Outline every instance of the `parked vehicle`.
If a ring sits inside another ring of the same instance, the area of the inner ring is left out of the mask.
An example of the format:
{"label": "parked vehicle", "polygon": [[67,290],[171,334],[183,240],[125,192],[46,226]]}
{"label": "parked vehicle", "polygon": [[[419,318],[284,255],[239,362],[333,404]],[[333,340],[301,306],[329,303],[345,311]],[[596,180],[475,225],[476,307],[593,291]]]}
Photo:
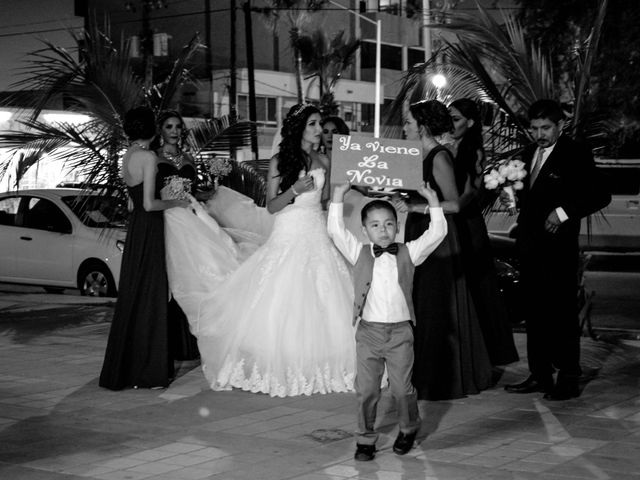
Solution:
{"label": "parked vehicle", "polygon": [[58,292],[66,288],[79,288],[81,295],[98,296],[116,296],[122,254],[126,232],[125,225],[127,214],[126,204],[121,198],[103,190],[90,191],[82,189],[54,188],[56,189],[24,190],[0,193],[0,281],[44,286],[47,291]]}
{"label": "parked vehicle", "polygon": [[[640,159],[596,159],[596,165],[603,174],[603,178],[608,184],[612,194],[612,201],[602,212],[592,215],[590,219],[590,230],[588,230],[586,220],[583,220],[580,237],[580,244],[583,250],[592,250],[618,252],[640,251]],[[509,237],[515,225],[516,216],[512,215],[502,206],[497,202],[492,211],[487,214],[486,220],[489,233],[498,236]]]}

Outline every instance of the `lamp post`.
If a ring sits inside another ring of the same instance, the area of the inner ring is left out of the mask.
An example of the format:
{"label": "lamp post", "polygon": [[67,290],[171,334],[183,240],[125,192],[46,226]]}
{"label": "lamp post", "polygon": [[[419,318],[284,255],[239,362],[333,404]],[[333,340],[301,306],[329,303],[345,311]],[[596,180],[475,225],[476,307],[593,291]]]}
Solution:
{"label": "lamp post", "polygon": [[427,19],[430,18],[430,0],[423,0],[422,3],[422,36],[423,44],[425,52],[425,62],[429,60],[431,56],[431,31],[427,26],[429,22]]}
{"label": "lamp post", "polygon": [[376,51],[375,84],[374,125],[374,137],[379,138],[380,134],[380,116],[381,72],[381,20],[377,20],[375,21],[351,9],[340,4],[333,0],[328,0],[329,3],[344,10],[346,10],[360,18],[376,26]]}

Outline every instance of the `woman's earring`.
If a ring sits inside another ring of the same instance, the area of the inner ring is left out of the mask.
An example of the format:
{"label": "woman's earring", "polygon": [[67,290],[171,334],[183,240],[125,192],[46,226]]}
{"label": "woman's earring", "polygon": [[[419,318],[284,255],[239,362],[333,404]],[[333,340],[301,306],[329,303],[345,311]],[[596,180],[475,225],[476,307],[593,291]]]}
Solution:
{"label": "woman's earring", "polygon": [[161,147],[163,146],[165,142],[164,143],[164,139],[161,135],[160,137],[160,141],[159,142]]}

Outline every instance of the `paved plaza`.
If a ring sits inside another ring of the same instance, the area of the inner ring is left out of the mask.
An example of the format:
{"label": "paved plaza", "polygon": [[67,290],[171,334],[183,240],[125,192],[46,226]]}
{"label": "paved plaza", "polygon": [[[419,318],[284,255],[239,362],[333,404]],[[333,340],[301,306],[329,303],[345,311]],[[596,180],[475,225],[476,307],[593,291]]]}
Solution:
{"label": "paved plaza", "polygon": [[[397,432],[393,403],[387,391],[378,409],[382,435],[374,462],[354,462],[355,394],[334,394],[280,399],[241,391],[215,392],[209,390],[197,362],[181,363],[178,377],[167,390],[128,390],[113,392],[99,388],[97,383],[114,303],[65,295],[0,293],[0,480],[36,479],[171,480],[206,479],[311,480],[346,479],[381,480],[531,479],[556,480],[587,479],[640,480],[640,342],[612,332],[597,340],[583,336],[583,392],[580,398],[562,402],[543,401],[540,394],[516,395],[504,392],[502,385],[521,379],[527,373],[523,333],[515,334],[522,361],[496,372],[497,386],[478,395],[452,401],[422,402],[420,406],[423,423],[415,449],[401,458],[390,449]],[[594,324],[612,312],[601,312],[595,303]]]}

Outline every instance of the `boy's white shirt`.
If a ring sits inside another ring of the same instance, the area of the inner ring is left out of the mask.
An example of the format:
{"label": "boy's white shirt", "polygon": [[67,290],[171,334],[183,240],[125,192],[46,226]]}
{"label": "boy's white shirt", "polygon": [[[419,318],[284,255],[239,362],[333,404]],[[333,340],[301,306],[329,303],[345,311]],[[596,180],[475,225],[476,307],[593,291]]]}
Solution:
{"label": "boy's white shirt", "polygon": [[[371,285],[363,311],[362,318],[369,322],[392,323],[409,320],[410,314],[404,295],[397,280],[398,276],[396,256],[384,252],[381,256],[375,258]],[[441,207],[430,208],[431,221],[429,228],[418,238],[405,244],[408,249],[411,261],[418,267],[437,247],[445,237],[447,233],[447,224]],[[349,262],[354,266],[359,256],[363,245],[343,224],[343,203],[331,203],[329,207],[327,226],[329,235],[338,249]]]}

